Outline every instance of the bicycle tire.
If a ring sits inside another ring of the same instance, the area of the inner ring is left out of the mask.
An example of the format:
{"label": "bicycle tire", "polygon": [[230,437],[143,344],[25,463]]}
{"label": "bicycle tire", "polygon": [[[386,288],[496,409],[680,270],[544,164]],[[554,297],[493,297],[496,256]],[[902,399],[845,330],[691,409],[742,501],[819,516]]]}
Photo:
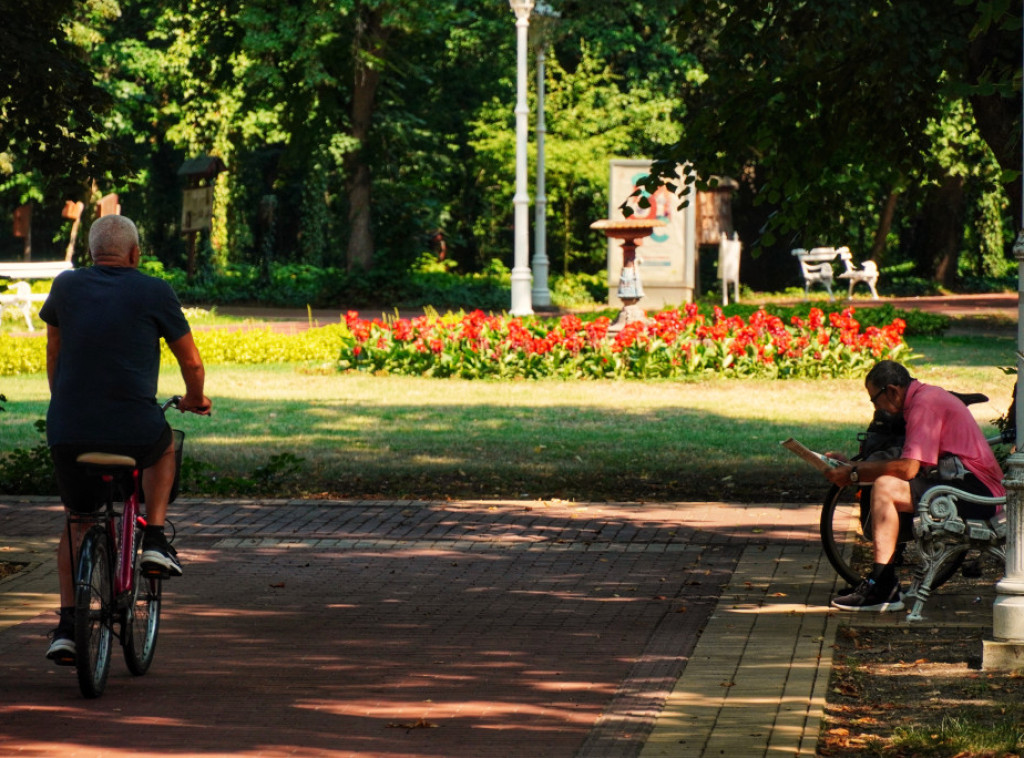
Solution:
{"label": "bicycle tire", "polygon": [[[858,489],[854,487],[841,488],[834,484],[829,490],[823,503],[819,527],[822,546],[827,558],[839,576],[851,586],[855,586],[871,571],[873,564],[870,515],[866,510],[862,513]],[[921,561],[914,539],[902,539],[897,549],[896,565],[899,571],[907,581],[911,581]],[[932,584],[933,590],[943,585],[957,572],[966,557],[965,553],[960,553],[941,567]]]}
{"label": "bicycle tire", "polygon": [[76,666],[78,682],[83,696],[93,698],[99,697],[104,690],[110,666],[113,637],[114,606],[109,537],[102,526],[94,526],[86,534],[80,550],[75,592],[75,620]]}
{"label": "bicycle tire", "polygon": [[153,660],[159,628],[162,593],[162,582],[160,578],[147,576],[143,573],[140,560],[141,550],[141,529],[137,529],[136,540],[136,550],[134,562],[134,586],[132,602],[124,611],[125,616],[122,628],[122,639],[124,656],[127,667],[133,675],[140,676],[147,672]]}

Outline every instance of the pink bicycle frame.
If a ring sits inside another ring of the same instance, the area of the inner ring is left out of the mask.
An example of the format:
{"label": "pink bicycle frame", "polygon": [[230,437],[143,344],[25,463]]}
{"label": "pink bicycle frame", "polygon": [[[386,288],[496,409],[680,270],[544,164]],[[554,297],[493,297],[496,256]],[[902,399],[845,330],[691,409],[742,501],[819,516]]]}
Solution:
{"label": "pink bicycle frame", "polygon": [[[145,521],[139,512],[140,471],[136,468],[132,472],[132,491],[125,500],[120,522],[120,540],[117,534],[111,533],[111,538],[118,547],[114,576],[115,595],[119,596],[134,589],[134,560],[136,549],[136,524],[145,527]],[[111,532],[118,528],[111,520],[108,525]],[[104,481],[111,481],[113,477],[105,474]]]}

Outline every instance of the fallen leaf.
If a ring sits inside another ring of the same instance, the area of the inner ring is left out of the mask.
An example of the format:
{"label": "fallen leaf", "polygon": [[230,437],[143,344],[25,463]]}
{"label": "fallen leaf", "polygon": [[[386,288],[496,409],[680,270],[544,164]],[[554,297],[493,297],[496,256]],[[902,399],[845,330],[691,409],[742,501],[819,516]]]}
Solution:
{"label": "fallen leaf", "polygon": [[273,588],[284,588],[285,586],[285,582],[281,582],[279,583],[271,583],[269,586]]}

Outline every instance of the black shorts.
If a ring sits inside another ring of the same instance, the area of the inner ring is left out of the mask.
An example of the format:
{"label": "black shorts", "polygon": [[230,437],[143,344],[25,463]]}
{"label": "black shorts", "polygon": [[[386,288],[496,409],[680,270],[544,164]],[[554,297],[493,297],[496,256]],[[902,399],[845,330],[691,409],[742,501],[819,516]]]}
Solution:
{"label": "black shorts", "polygon": [[[912,502],[915,508],[925,492],[937,486],[944,485],[973,494],[988,497],[994,497],[991,491],[972,473],[968,472],[963,480],[951,481],[944,481],[934,478],[922,476],[918,476],[910,481],[910,485]],[[985,505],[969,502],[957,501],[957,509],[960,516],[965,519],[990,519],[995,515],[996,507],[992,505]]]}
{"label": "black shorts", "polygon": [[50,448],[60,496],[65,507],[76,512],[94,512],[103,505],[106,495],[105,487],[98,477],[88,475],[84,467],[77,463],[77,457],[84,452],[103,452],[129,456],[135,459],[139,469],[148,468],[157,462],[171,444],[172,434],[170,426],[165,424],[159,438],[153,443],[146,445],[99,445],[95,444],[55,445]]}

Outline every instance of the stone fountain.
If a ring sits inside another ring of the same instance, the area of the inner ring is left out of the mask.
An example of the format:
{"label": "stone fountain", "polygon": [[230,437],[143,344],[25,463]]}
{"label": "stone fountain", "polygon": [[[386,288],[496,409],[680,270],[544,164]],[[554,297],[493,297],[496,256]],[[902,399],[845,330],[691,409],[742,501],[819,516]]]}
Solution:
{"label": "stone fountain", "polygon": [[609,239],[617,239],[622,241],[623,263],[618,284],[617,295],[623,303],[623,308],[616,320],[609,328],[609,332],[615,333],[622,329],[626,324],[647,318],[645,312],[638,304],[644,293],[636,257],[636,247],[658,227],[667,225],[665,221],[655,218],[645,218],[632,217],[623,219],[602,219],[591,224],[591,228],[603,231]]}

